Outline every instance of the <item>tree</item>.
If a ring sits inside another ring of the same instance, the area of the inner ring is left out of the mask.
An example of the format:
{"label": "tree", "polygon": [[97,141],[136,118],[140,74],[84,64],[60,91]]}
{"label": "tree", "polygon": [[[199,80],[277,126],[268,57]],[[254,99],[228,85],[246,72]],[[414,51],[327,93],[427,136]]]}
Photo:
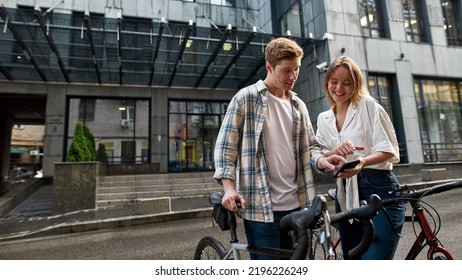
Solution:
{"label": "tree", "polygon": [[90,131],[85,125],[80,122],[77,122],[76,127],[74,133],[74,137],[70,147],[69,148],[67,156],[67,161],[70,162],[96,161],[96,152],[94,138]]}
{"label": "tree", "polygon": [[103,143],[99,143],[97,151],[97,159],[99,162],[108,163],[108,158],[106,152],[105,147]]}

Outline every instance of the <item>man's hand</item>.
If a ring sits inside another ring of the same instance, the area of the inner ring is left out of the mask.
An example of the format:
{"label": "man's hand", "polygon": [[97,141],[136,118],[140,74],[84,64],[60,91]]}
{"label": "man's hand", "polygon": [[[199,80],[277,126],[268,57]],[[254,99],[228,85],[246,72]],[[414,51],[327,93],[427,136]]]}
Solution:
{"label": "man's hand", "polygon": [[332,156],[324,157],[320,157],[317,162],[318,169],[325,169],[329,171],[336,170],[340,168],[341,166],[347,162],[345,158],[341,156],[337,155],[330,155]]}
{"label": "man's hand", "polygon": [[243,209],[245,209],[246,203],[245,199],[237,192],[236,188],[235,183],[233,180],[227,179],[222,179],[222,183],[224,188],[224,195],[222,201],[222,205],[227,209],[234,212],[238,211],[238,206],[237,208],[236,202],[240,202],[242,210]]}

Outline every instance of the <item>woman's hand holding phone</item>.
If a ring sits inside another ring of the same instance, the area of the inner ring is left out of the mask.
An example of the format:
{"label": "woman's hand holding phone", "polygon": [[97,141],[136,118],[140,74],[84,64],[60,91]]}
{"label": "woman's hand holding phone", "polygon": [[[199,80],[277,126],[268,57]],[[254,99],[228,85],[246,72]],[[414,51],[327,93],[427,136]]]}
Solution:
{"label": "woman's hand holding phone", "polygon": [[338,177],[339,173],[343,172],[347,169],[350,169],[355,167],[362,161],[358,160],[353,160],[355,161],[351,161],[344,164],[339,170],[335,172],[333,177],[336,178]]}

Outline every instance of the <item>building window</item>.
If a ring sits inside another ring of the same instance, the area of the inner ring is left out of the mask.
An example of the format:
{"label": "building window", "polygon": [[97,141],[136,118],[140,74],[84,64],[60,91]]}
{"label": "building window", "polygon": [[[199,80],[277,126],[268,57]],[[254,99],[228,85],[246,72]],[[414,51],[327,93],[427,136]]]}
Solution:
{"label": "building window", "polygon": [[423,28],[423,23],[421,13],[421,2],[416,0],[403,0],[403,14],[404,26],[406,31],[407,37],[407,41],[416,42],[425,42],[425,38]]}
{"label": "building window", "polygon": [[373,97],[379,102],[388,114],[393,123],[398,141],[399,146],[400,158],[400,162],[404,163],[408,162],[408,157],[405,138],[405,134],[403,128],[400,106],[398,100],[393,100],[392,77],[388,75],[374,74],[368,73],[368,88],[371,95]]}
{"label": "building window", "polygon": [[16,130],[24,130],[24,125],[20,124],[14,124],[13,129]]}
{"label": "building window", "polygon": [[211,0],[211,4],[213,5],[217,5],[224,6],[234,7],[234,0]]}
{"label": "building window", "polygon": [[120,105],[119,108],[121,115],[120,119],[122,120],[126,120],[132,122],[136,120],[135,107],[135,101],[133,100],[122,100]]}
{"label": "building window", "polygon": [[390,97],[391,93],[391,83],[388,77],[386,76],[377,75],[369,74],[368,79],[368,88],[370,93],[382,106],[387,112],[391,119],[393,120],[393,115]]}
{"label": "building window", "polygon": [[273,34],[280,34],[284,35],[300,37],[304,37],[304,29],[302,28],[304,25],[303,20],[303,16],[300,4],[301,0],[271,0],[272,19]]}
{"label": "building window", "polygon": [[85,122],[88,121],[93,121],[94,119],[95,109],[96,99],[91,99],[81,98],[79,104],[79,121]]}
{"label": "building window", "polygon": [[301,31],[301,17],[300,13],[299,2],[295,1],[290,7],[283,15],[280,21],[281,27],[281,33],[283,34],[287,34],[287,35],[300,37],[302,36]]}
{"label": "building window", "polygon": [[457,11],[457,5],[454,1],[442,0],[441,3],[442,10],[444,23],[444,28],[446,32],[447,39],[448,45],[457,46],[462,46],[462,37],[460,29],[460,22],[457,20],[461,18]]}
{"label": "building window", "polygon": [[171,100],[169,103],[169,171],[214,170],[213,149],[223,116],[225,112],[228,102],[181,101]]}
{"label": "building window", "polygon": [[415,79],[414,84],[415,89],[419,123],[421,134],[425,162],[441,162],[462,161],[462,128],[460,124],[462,121],[461,89],[462,81],[433,80],[425,79]]}
{"label": "building window", "polygon": [[94,137],[95,141],[95,148],[104,145],[108,163],[131,163],[150,162],[150,140],[149,138],[150,104],[149,100],[138,99],[134,100],[104,99],[92,99],[72,97],[68,101],[67,145],[70,146],[72,142],[76,125],[78,121],[84,122]]}
{"label": "building window", "polygon": [[385,37],[383,23],[382,14],[383,8],[382,10],[381,0],[359,0],[358,2],[359,6],[359,10],[360,24],[363,32],[363,36],[368,37],[376,38]]}

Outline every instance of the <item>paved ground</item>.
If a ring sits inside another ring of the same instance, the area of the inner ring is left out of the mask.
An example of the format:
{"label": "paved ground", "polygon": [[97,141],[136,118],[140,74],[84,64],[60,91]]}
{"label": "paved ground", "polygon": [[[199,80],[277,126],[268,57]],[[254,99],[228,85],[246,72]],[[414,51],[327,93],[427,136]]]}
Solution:
{"label": "paved ground", "polygon": [[[213,226],[210,216],[208,216],[134,226],[114,228],[67,234],[41,236],[0,242],[0,260],[191,260],[196,247],[200,239],[206,235],[216,237],[225,247],[229,247],[229,232],[222,232],[217,226]],[[424,200],[437,210],[442,220],[441,228],[438,237],[458,261],[462,259],[462,245],[460,241],[462,234],[462,208],[459,202],[462,197],[462,188],[436,195],[430,196]],[[415,238],[413,223],[405,223],[395,260],[405,259],[406,254]],[[241,242],[245,243],[242,219],[238,218],[238,238]],[[446,271],[448,267],[440,266],[438,271]],[[461,270],[456,264],[456,272]],[[418,259],[423,259],[423,252]],[[432,211],[433,219],[437,217]],[[408,262],[405,267],[409,269]],[[330,207],[329,212],[334,211]],[[243,257],[248,255],[243,253]]]}
{"label": "paved ground", "polygon": [[[12,240],[29,237],[79,232],[102,229],[106,229],[139,225],[184,219],[202,217],[210,217],[211,208],[204,208],[160,214],[150,215],[135,215],[134,209],[129,207],[121,208],[111,208],[95,210],[86,210],[52,216],[52,185],[43,185],[35,192],[14,209],[3,217],[0,218],[0,241]],[[419,176],[406,176],[400,177],[401,184],[410,184],[414,186],[432,184],[436,182],[421,182],[420,173]],[[332,185],[318,185],[317,188],[318,193],[325,194]]]}

